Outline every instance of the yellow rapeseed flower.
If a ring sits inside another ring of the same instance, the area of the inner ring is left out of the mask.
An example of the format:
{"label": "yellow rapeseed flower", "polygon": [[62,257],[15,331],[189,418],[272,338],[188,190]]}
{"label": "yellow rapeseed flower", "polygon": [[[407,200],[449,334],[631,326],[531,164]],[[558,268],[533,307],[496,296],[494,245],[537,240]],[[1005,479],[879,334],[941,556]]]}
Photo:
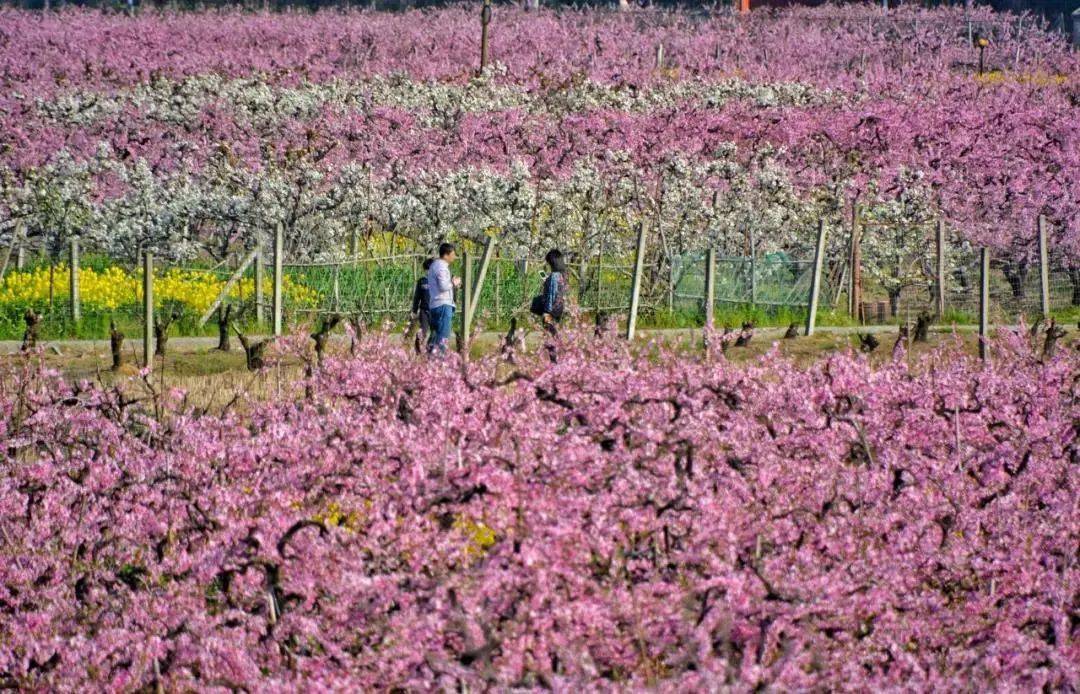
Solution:
{"label": "yellow rapeseed flower", "polygon": [[[155,304],[159,306],[167,302],[178,302],[191,314],[201,314],[209,308],[224,288],[227,278],[206,270],[194,270],[171,268],[155,275],[154,284]],[[110,311],[123,307],[140,306],[142,299],[142,278],[136,273],[129,273],[119,266],[112,266],[100,271],[90,268],[80,268],[79,279],[81,303],[86,309]],[[65,264],[53,266],[51,283],[49,267],[43,266],[26,272],[14,271],[6,274],[0,285],[0,306],[38,306],[48,303],[51,289],[54,302],[65,302],[69,300],[69,270]],[[311,289],[295,283],[286,276],[282,283],[284,293],[293,303],[303,306],[312,306],[318,304],[318,293]],[[228,298],[232,300],[245,300],[254,296],[254,279],[245,278],[231,286]],[[272,280],[264,277],[263,291],[266,298],[272,294]]]}

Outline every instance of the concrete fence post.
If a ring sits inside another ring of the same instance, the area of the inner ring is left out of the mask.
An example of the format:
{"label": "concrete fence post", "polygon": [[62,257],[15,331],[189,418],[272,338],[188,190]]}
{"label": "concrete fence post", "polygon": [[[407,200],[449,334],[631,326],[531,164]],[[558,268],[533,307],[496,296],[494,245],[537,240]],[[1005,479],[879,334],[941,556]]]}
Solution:
{"label": "concrete fence post", "polygon": [[706,251],[705,284],[705,296],[704,300],[705,320],[705,324],[707,328],[712,329],[714,324],[715,291],[716,275],[716,253],[715,248],[711,247]]}
{"label": "concrete fence post", "polygon": [[264,262],[262,254],[262,247],[260,243],[256,248],[254,262],[254,288],[255,318],[257,325],[262,325],[265,315],[264,307],[265,301],[263,285],[264,279]]}
{"label": "concrete fence post", "polygon": [[1039,254],[1040,286],[1040,306],[1043,317],[1048,319],[1050,315],[1049,280],[1049,265],[1046,222],[1044,215],[1039,215],[1037,221],[1038,242]]}
{"label": "concrete fence post", "polygon": [[818,307],[824,255],[826,230],[824,220],[819,220],[817,240],[809,295],[807,320],[805,332],[807,336],[813,335]]}
{"label": "concrete fence post", "polygon": [[70,240],[69,294],[70,295],[71,317],[76,324],[81,320],[81,304],[80,283],[79,238],[73,236]]}
{"label": "concrete fence post", "polygon": [[936,226],[936,283],[937,285],[935,295],[937,317],[940,319],[944,314],[945,309],[946,251],[945,230],[943,221],[939,220]]}
{"label": "concrete fence post", "polygon": [[636,322],[639,306],[641,285],[646,247],[646,227],[645,220],[640,220],[639,226],[632,283],[626,335],[627,340],[633,340],[636,328]]}
{"label": "concrete fence post", "polygon": [[283,264],[284,242],[284,229],[283,224],[279,222],[276,226],[275,231],[273,258],[272,318],[272,330],[274,336],[280,336],[283,331],[282,321],[283,317]]}
{"label": "concrete fence post", "polygon": [[462,255],[463,271],[462,296],[463,294],[461,315],[462,319],[462,354],[467,356],[471,327],[471,316],[473,308],[473,275],[471,254],[467,251],[463,251]]}
{"label": "concrete fence post", "polygon": [[980,282],[979,305],[979,354],[981,359],[985,360],[988,355],[987,341],[989,330],[989,287],[990,265],[990,253],[988,248],[983,247],[980,252]]}
{"label": "concrete fence post", "polygon": [[145,368],[152,368],[152,361],[155,350],[154,337],[154,317],[153,280],[153,257],[151,251],[144,251],[143,264],[144,321],[143,330],[143,358]]}

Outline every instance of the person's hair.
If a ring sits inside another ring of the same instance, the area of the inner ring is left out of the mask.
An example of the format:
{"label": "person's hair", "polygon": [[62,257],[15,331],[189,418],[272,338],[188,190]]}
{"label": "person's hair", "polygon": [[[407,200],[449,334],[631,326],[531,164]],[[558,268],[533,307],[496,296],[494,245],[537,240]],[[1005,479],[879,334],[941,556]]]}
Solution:
{"label": "person's hair", "polygon": [[438,251],[439,258],[442,258],[455,251],[456,249],[454,244],[445,242],[440,244]]}
{"label": "person's hair", "polygon": [[423,261],[422,267],[424,271],[429,270],[435,259],[429,257]]}
{"label": "person's hair", "polygon": [[557,249],[552,249],[545,255],[545,261],[551,268],[553,272],[566,272],[566,267],[562,252]]}

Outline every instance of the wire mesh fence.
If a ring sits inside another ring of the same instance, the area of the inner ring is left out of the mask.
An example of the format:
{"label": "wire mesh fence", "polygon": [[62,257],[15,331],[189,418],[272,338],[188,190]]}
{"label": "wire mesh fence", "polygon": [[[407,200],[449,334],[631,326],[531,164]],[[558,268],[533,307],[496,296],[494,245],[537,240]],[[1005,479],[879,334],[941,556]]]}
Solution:
{"label": "wire mesh fence", "polygon": [[[131,337],[141,332],[143,319],[141,269],[86,252],[79,265],[78,312],[71,296],[70,266],[61,259],[33,258],[20,270],[10,268],[0,284],[0,338],[17,340],[22,336],[27,308],[40,315],[39,334],[42,339],[106,338],[111,322]],[[963,247],[949,248],[947,262],[941,269],[932,243],[920,245],[916,255],[899,259],[897,267],[873,267],[863,260],[861,300],[852,319],[846,317],[852,279],[848,256],[836,254],[823,259],[819,295],[819,320],[858,320],[867,324],[913,323],[924,312],[944,323],[978,323],[980,305],[980,262],[978,252]],[[285,325],[305,324],[332,313],[356,316],[370,324],[403,325],[408,319],[426,255],[418,251],[318,263],[283,262],[281,296]],[[219,311],[230,305],[232,323],[249,332],[271,331],[274,283],[272,253],[264,251],[257,261],[249,262],[246,254],[221,263],[183,266],[155,265],[155,307],[177,313],[173,334],[214,335]],[[777,252],[715,258],[714,309],[722,323],[746,319],[782,322],[805,319],[815,265],[811,259]],[[1030,321],[1047,311],[1074,321],[1080,314],[1080,266],[1051,249],[1046,280],[1046,307],[1039,259],[990,258],[988,322],[1015,323],[1023,316]],[[707,253],[703,251],[668,257],[650,248],[642,265],[638,322],[657,327],[685,327],[702,324],[705,315]],[[481,252],[468,254],[474,282],[478,282],[473,330],[503,329],[513,317],[528,317],[531,300],[541,292],[548,269],[542,259],[493,256],[480,282]],[[629,312],[635,267],[633,253],[615,254],[568,254],[569,299],[576,314],[625,317]],[[452,267],[453,275],[464,276],[463,256]],[[456,297],[459,309],[463,307],[462,287]],[[944,281],[939,292],[938,273],[944,270]]]}
{"label": "wire mesh fence", "polygon": [[[905,275],[894,273],[892,283],[869,282],[858,310],[858,319],[865,324],[911,324],[924,314],[947,324],[977,324],[980,316],[981,263],[979,252],[952,252],[943,271],[943,289],[939,292],[935,257],[928,255],[919,271]],[[1047,260],[1046,298],[1044,307],[1042,274],[1038,260],[1020,260],[991,257],[989,264],[987,313],[990,324],[1016,324],[1022,319],[1029,322],[1045,314],[1071,317],[1080,307],[1080,268],[1074,266],[1062,254],[1050,253]]]}

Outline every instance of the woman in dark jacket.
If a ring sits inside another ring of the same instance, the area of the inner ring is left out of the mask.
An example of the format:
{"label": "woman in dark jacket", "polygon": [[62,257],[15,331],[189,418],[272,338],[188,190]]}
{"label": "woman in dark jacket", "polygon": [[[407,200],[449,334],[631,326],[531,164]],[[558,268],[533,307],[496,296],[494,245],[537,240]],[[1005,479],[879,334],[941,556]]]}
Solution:
{"label": "woman in dark jacket", "polygon": [[414,341],[414,348],[418,354],[421,350],[421,346],[427,343],[431,327],[430,322],[428,281],[427,272],[435,259],[427,258],[423,263],[423,273],[419,278],[414,290],[411,313],[414,324],[418,324],[419,328]]}
{"label": "woman in dark jacket", "polygon": [[566,267],[563,255],[558,249],[551,249],[544,258],[550,269],[550,273],[545,280],[542,293],[543,301],[543,318],[545,326],[549,326],[550,332],[554,333],[554,325],[561,320],[564,310],[565,295],[567,286]]}
{"label": "woman in dark jacket", "polygon": [[[557,249],[552,249],[545,255],[545,260],[550,269],[550,273],[545,280],[541,296],[542,300],[542,318],[545,331],[554,337],[556,333],[556,325],[562,318],[565,307],[565,298],[568,285],[565,261],[561,252]],[[548,345],[548,350],[554,362],[554,345]]]}

